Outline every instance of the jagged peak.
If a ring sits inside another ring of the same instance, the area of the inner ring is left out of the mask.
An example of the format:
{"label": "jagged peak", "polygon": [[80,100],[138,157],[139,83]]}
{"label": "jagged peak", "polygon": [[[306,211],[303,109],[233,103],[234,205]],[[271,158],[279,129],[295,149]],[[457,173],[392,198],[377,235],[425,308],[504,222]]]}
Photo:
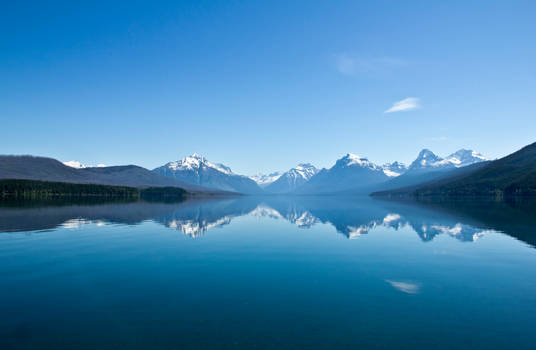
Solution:
{"label": "jagged peak", "polygon": [[437,155],[428,149],[421,150],[415,161],[410,165],[410,169],[433,168],[438,168],[461,167],[487,160],[489,160],[479,153],[469,149],[462,148],[455,152],[444,158]]}
{"label": "jagged peak", "polygon": [[350,153],[347,153],[346,155],[341,158],[336,162],[335,166],[357,166],[369,168],[376,170],[380,168],[379,167],[368,159],[369,158]]}
{"label": "jagged peak", "polygon": [[439,156],[437,155],[429,149],[425,148],[421,150],[418,155],[418,158],[428,157],[432,156],[434,157],[438,157],[439,159]]}
{"label": "jagged peak", "polygon": [[178,161],[171,162],[166,165],[169,168],[173,170],[196,170],[204,166],[208,167],[229,175],[233,174],[232,170],[228,167],[222,164],[209,162],[205,157],[197,153],[194,153],[189,156],[187,156]]}
{"label": "jagged peak", "polygon": [[192,158],[204,161],[206,161],[206,158],[203,156],[197,153],[194,153],[189,156],[185,157],[186,158]]}

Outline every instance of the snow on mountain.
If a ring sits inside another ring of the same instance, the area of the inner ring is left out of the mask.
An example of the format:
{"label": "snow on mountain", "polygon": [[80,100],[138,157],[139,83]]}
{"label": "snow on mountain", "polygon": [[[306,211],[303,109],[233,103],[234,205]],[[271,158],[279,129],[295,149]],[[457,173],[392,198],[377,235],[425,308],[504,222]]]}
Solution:
{"label": "snow on mountain", "polygon": [[259,186],[263,188],[269,185],[279,179],[283,173],[284,172],[273,172],[269,174],[261,174],[261,173],[254,175],[250,176],[251,179],[256,182]]}
{"label": "snow on mountain", "polygon": [[359,156],[354,154],[349,153],[337,161],[334,167],[347,167],[358,166],[362,168],[366,168],[377,171],[381,169],[380,167],[368,160],[368,158]]}
{"label": "snow on mountain", "polygon": [[81,163],[81,162],[74,160],[70,160],[72,161],[63,162],[64,165],[74,168],[79,169],[87,168],[100,167],[106,167],[106,165],[102,164],[97,164],[96,166],[90,165],[86,165]]}
{"label": "snow on mountain", "polygon": [[431,168],[436,168],[447,167],[452,166],[452,164],[444,161],[444,159],[438,156],[431,151],[427,149],[422,149],[415,160],[409,166],[408,170],[417,170]]}
{"label": "snow on mountain", "polygon": [[394,177],[399,176],[407,171],[408,167],[404,164],[397,161],[396,161],[392,163],[387,163],[382,166],[383,171],[386,175],[390,177]]}
{"label": "snow on mountain", "polygon": [[196,153],[195,153],[190,156],[188,156],[178,161],[167,163],[166,166],[170,169],[174,171],[198,171],[203,168],[212,168],[227,175],[234,175],[230,168],[218,163],[212,163],[207,160],[202,156]]}
{"label": "snow on mountain", "polygon": [[285,175],[285,176],[289,176],[294,183],[300,179],[308,180],[318,172],[318,169],[312,165],[308,163],[303,163],[305,164],[300,164],[295,168],[290,169]]}
{"label": "snow on mountain", "polygon": [[316,174],[306,183],[296,189],[296,193],[307,194],[317,194],[341,192],[360,188],[364,188],[370,185],[380,183],[385,181],[389,178],[385,173],[383,168],[368,160],[368,158],[348,153],[343,157],[336,161],[335,165],[329,169],[323,169]]}
{"label": "snow on mountain", "polygon": [[431,151],[427,149],[423,149],[419,154],[416,160],[409,165],[409,170],[414,171],[441,170],[466,166],[488,160],[479,153],[471,150],[461,149],[445,158],[443,158],[435,154]]}
{"label": "snow on mountain", "polygon": [[248,177],[236,174],[228,167],[222,164],[216,163],[212,163],[202,156],[198,154],[193,154],[178,161],[170,162],[153,170],[155,172],[161,175],[172,177],[177,179],[211,188],[248,194],[257,194],[262,193],[262,189],[257,184],[257,183]]}
{"label": "snow on mountain", "polygon": [[88,167],[78,161],[72,160],[71,161],[63,162],[64,165],[74,168],[79,169]]}
{"label": "snow on mountain", "polygon": [[298,187],[309,181],[319,170],[311,164],[306,163],[304,164],[300,164],[296,167],[291,169],[280,176],[277,180],[265,187],[265,190],[272,193],[286,193],[290,192],[294,190]]}
{"label": "snow on mountain", "polygon": [[454,166],[459,167],[467,166],[476,163],[489,160],[481,154],[476,152],[472,150],[461,149],[445,158],[446,160],[454,165]]}

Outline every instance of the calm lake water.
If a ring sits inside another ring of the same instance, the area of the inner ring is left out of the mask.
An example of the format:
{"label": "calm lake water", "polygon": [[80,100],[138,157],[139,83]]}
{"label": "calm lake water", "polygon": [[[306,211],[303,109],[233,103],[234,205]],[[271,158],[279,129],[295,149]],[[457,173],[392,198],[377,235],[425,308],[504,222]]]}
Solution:
{"label": "calm lake water", "polygon": [[180,203],[59,204],[22,206],[13,203],[0,205],[0,348],[5,349],[120,349],[534,349],[536,339],[536,206],[514,203],[465,202],[416,204],[373,200],[369,198],[312,197],[294,198],[272,197],[245,197],[215,200],[192,200]]}

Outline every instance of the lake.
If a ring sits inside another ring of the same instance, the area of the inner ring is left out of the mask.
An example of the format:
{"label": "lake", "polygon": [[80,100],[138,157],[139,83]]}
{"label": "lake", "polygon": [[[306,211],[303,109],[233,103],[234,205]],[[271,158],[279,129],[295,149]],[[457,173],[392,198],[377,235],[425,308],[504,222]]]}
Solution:
{"label": "lake", "polygon": [[536,341],[536,206],[530,203],[469,201],[426,203],[380,201],[365,197],[285,197],[269,196],[192,200],[179,203],[5,203],[0,206],[0,348],[5,349],[77,348],[82,349],[421,349],[533,349]]}

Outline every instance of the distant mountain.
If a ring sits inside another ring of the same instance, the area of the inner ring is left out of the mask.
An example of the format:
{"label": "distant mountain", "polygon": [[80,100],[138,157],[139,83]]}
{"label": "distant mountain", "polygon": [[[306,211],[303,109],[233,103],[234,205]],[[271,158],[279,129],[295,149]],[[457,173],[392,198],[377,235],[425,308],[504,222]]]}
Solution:
{"label": "distant mountain", "polygon": [[472,150],[461,149],[456,152],[446,157],[445,159],[456,167],[462,167],[466,166],[485,161],[489,160],[481,154],[476,152]]}
{"label": "distant mountain", "polygon": [[480,154],[471,150],[462,149],[452,154],[445,158],[439,156],[427,149],[423,149],[418,155],[416,159],[411,163],[407,170],[397,177],[393,177],[384,183],[371,188],[371,192],[391,190],[425,183],[440,179],[447,178],[454,176],[458,176],[464,172],[454,171],[459,168],[463,168],[475,164],[485,164],[486,158]]}
{"label": "distant mountain", "polygon": [[315,175],[320,171],[312,165],[307,163],[308,164],[300,164],[296,167],[291,169],[283,174],[275,181],[269,185],[265,189],[266,191],[272,193],[288,193],[294,191],[294,190],[307,182]]}
{"label": "distant mountain", "polygon": [[49,158],[28,156],[0,156],[0,179],[20,179],[63,182],[89,184],[87,183],[97,184],[123,186],[128,186],[141,188],[146,187],[161,187],[165,186],[178,187],[191,191],[212,192],[206,188],[159,175],[144,168],[132,165],[122,166],[104,167],[84,168],[78,169],[67,166],[57,160]]}
{"label": "distant mountain", "polygon": [[392,163],[387,163],[382,166],[382,168],[385,174],[389,177],[396,177],[401,175],[405,173],[408,169],[408,167],[404,164],[397,161],[396,161]]}
{"label": "distant mountain", "polygon": [[278,179],[284,173],[282,172],[273,172],[269,174],[260,174],[260,173],[255,175],[249,176],[249,178],[256,182],[261,188],[263,188],[269,185]]}
{"label": "distant mountain", "polygon": [[416,196],[428,196],[432,195],[451,196],[469,195],[474,196],[492,195],[497,196],[526,195],[536,195],[536,142],[510,155],[500,159],[491,162],[486,166],[464,177],[458,179],[431,184],[418,189],[414,192]]}
{"label": "distant mountain", "polygon": [[438,156],[428,149],[421,150],[416,159],[412,162],[408,168],[408,171],[414,172],[417,171],[425,171],[434,170],[453,167],[453,164],[444,160],[444,159]]}
{"label": "distant mountain", "polygon": [[393,191],[400,189],[404,189],[404,191],[413,190],[421,186],[441,181],[446,181],[456,179],[467,175],[486,166],[490,161],[485,162],[480,162],[467,166],[458,168],[454,167],[442,170],[443,171],[415,172],[408,172],[396,178],[392,178],[388,181],[369,188],[368,193],[376,192]]}
{"label": "distant mountain", "polygon": [[233,173],[230,168],[224,165],[210,162],[199,154],[194,154],[178,161],[170,162],[153,170],[156,173],[168,177],[214,189],[237,192],[245,194],[261,194],[263,191],[256,182],[248,177]]}
{"label": "distant mountain", "polygon": [[375,195],[424,197],[431,196],[508,196],[519,195],[523,196],[530,195],[536,195],[536,142],[510,155],[500,159],[486,163],[479,167],[474,167],[480,164],[475,164],[461,169],[473,169],[475,170],[453,178],[445,178],[437,181],[414,187],[397,189],[395,190],[377,193]]}
{"label": "distant mountain", "polygon": [[96,166],[90,165],[86,165],[80,162],[75,160],[70,160],[72,161],[63,162],[64,165],[74,168],[79,169],[95,167],[106,167],[106,165],[102,164],[97,164]]}
{"label": "distant mountain", "polygon": [[423,149],[418,155],[415,161],[412,162],[408,168],[408,172],[414,173],[418,172],[439,171],[466,166],[480,162],[486,161],[487,159],[479,153],[471,150],[461,149],[445,158],[438,156],[428,149]]}
{"label": "distant mountain", "polygon": [[311,178],[308,182],[297,188],[294,192],[298,194],[325,194],[334,193],[357,188],[365,187],[384,182],[389,178],[383,170],[383,168],[371,162],[366,158],[352,154],[348,154],[337,161],[331,169],[323,169]]}

